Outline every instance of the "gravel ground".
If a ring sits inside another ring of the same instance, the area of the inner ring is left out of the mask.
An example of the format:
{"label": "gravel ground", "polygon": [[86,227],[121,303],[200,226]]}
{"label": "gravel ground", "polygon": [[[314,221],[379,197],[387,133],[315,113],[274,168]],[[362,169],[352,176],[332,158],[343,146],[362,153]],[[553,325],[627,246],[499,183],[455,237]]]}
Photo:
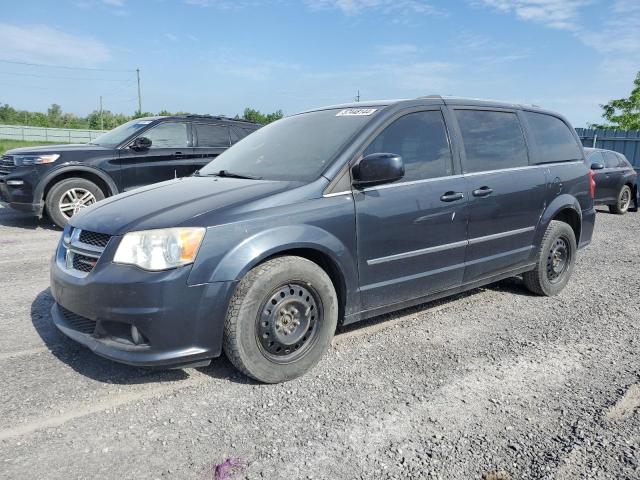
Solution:
{"label": "gravel ground", "polygon": [[599,211],[593,244],[581,253],[571,282],[559,297],[545,298],[530,296],[517,279],[343,329],[319,366],[302,378],[282,385],[259,385],[237,373],[224,358],[206,368],[170,371],[153,371],[122,366],[99,358],[56,332],[49,318],[48,262],[60,233],[41,223],[0,206],[0,392],[0,478],[41,479],[108,478],[119,479],[211,479],[224,462],[237,465],[226,478],[304,479],[373,478],[513,479],[530,478],[579,479],[640,478],[640,267],[640,213],[620,217]]}

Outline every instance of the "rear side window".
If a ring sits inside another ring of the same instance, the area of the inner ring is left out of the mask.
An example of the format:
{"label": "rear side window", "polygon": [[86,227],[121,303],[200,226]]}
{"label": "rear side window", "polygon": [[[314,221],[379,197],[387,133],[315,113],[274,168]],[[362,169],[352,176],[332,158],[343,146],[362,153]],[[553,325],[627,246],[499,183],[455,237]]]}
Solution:
{"label": "rear side window", "polygon": [[193,126],[195,127],[199,147],[229,147],[230,145],[229,127],[225,125],[205,124],[197,123]]}
{"label": "rear side window", "polygon": [[520,123],[516,114],[508,112],[473,110],[455,110],[462,135],[466,156],[465,172],[475,172],[527,166],[528,162],[528,153]]}
{"label": "rear side window", "polygon": [[446,130],[442,114],[439,110],[413,113],[408,114],[396,120],[384,129],[365,150],[364,155],[375,153],[391,153],[400,155],[404,161],[405,171],[404,181],[410,181],[441,177],[452,174],[452,159]]}
{"label": "rear side window", "polygon": [[582,158],[581,146],[577,142],[569,127],[560,119],[551,115],[531,112],[524,112],[534,142],[538,149],[542,163],[578,160]]}

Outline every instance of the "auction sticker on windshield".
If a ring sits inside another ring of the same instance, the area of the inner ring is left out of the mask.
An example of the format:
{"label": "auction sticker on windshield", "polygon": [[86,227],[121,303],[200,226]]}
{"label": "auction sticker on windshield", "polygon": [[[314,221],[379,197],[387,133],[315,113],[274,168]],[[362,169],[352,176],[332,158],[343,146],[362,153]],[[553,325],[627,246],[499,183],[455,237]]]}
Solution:
{"label": "auction sticker on windshield", "polygon": [[368,116],[374,113],[378,109],[374,108],[351,108],[347,109],[344,109],[337,113],[336,116]]}

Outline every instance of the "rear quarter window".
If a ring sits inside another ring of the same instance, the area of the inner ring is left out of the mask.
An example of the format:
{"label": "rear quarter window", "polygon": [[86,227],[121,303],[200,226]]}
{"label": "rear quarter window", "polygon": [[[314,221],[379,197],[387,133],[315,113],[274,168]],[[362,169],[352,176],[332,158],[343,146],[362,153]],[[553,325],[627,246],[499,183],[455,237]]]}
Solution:
{"label": "rear quarter window", "polygon": [[476,110],[465,110],[455,110],[462,137],[466,155],[465,172],[476,172],[528,166],[528,153],[520,122],[516,114],[511,112]]}
{"label": "rear quarter window", "polygon": [[558,162],[580,160],[582,157],[582,146],[577,141],[572,132],[565,122],[554,116],[546,114],[531,112],[524,112],[529,128],[531,136],[540,156],[539,163]]}

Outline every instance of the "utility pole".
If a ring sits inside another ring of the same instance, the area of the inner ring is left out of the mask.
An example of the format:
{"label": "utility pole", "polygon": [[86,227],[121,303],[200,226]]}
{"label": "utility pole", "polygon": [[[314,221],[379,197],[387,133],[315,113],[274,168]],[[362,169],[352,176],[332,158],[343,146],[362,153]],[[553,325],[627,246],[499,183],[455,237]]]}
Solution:
{"label": "utility pole", "polygon": [[140,69],[138,68],[136,69],[137,77],[138,99],[138,110],[140,113],[141,114],[142,113],[141,98],[140,77]]}
{"label": "utility pole", "polygon": [[100,110],[99,108],[100,114],[100,129],[103,130],[104,130],[103,113],[103,107],[102,96],[99,97],[100,105]]}
{"label": "utility pole", "polygon": [[360,102],[360,93],[358,88],[356,99],[355,97],[355,101],[357,102]]}

